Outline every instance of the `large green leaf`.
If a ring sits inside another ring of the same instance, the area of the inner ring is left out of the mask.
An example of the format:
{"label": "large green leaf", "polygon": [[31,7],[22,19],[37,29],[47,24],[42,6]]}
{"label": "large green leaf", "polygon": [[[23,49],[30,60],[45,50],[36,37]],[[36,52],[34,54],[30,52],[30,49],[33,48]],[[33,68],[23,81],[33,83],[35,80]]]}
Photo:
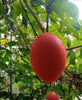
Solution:
{"label": "large green leaf", "polygon": [[65,14],[70,17],[72,17],[76,19],[78,18],[78,10],[76,6],[72,3],[66,0],[54,0],[56,1],[52,4],[50,9],[52,10],[50,11],[53,11],[57,13],[60,17],[61,18],[65,17],[64,16],[64,14]]}

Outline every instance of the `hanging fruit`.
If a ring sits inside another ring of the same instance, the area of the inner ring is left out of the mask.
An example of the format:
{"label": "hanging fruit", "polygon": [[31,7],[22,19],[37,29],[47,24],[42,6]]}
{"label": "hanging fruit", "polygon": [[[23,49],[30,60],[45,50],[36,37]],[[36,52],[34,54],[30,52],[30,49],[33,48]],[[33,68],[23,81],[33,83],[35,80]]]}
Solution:
{"label": "hanging fruit", "polygon": [[66,50],[63,43],[56,35],[49,33],[47,33],[43,34],[45,33],[42,34],[38,36],[37,37],[32,44],[30,52],[30,57],[31,65],[33,70],[40,79],[47,83],[51,83],[55,81],[61,76],[65,69],[67,56],[66,51]]}
{"label": "hanging fruit", "polygon": [[47,99],[48,100],[59,100],[59,99],[56,93],[52,92],[48,94]]}

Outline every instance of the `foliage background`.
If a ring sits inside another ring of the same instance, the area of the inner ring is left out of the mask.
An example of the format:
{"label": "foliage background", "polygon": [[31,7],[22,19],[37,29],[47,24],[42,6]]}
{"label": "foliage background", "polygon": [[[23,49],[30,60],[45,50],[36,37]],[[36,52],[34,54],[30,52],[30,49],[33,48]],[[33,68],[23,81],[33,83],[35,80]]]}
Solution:
{"label": "foliage background", "polygon": [[[42,100],[46,99],[48,93],[52,91],[56,92],[58,95],[60,99],[67,100],[75,100],[75,96],[76,97],[80,100],[80,96],[82,96],[82,45],[82,20],[79,20],[78,17],[79,13],[77,7],[73,4],[67,0],[17,0],[0,0],[0,100],[8,99],[13,100]],[[42,81],[36,76],[31,67],[29,57],[29,53],[31,45],[36,36],[43,33],[44,32],[50,32],[56,35],[62,40],[64,44],[67,49],[67,56],[68,54],[66,69],[62,76],[54,83],[52,84],[47,84]]]}

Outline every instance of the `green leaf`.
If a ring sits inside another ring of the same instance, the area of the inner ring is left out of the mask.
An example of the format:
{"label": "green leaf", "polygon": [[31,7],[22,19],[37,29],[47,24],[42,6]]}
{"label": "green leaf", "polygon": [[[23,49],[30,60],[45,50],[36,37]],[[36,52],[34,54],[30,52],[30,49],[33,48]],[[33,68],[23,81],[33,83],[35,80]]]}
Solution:
{"label": "green leaf", "polygon": [[4,79],[4,77],[0,77],[0,82],[1,84]]}
{"label": "green leaf", "polygon": [[71,64],[75,65],[75,61],[76,57],[75,52],[71,50],[69,53],[70,59],[70,64]]}
{"label": "green leaf", "polygon": [[82,48],[80,48],[80,58],[82,58]]}
{"label": "green leaf", "polygon": [[13,53],[9,50],[3,47],[0,47],[0,50],[6,51],[6,53],[8,53],[10,55]]}
{"label": "green leaf", "polygon": [[13,15],[13,19],[16,20],[16,18],[21,12],[22,14],[22,10],[23,11],[21,6],[19,2],[17,1],[16,1],[9,7],[11,7],[11,11],[10,14]]}
{"label": "green leaf", "polygon": [[7,43],[10,48],[13,46],[16,46],[17,44],[17,42],[13,41]]}
{"label": "green leaf", "polygon": [[53,34],[57,35],[62,41],[64,38],[64,34],[57,31],[53,31]]}
{"label": "green leaf", "polygon": [[81,72],[82,74],[82,64],[80,64],[78,69],[80,74]]}
{"label": "green leaf", "polygon": [[72,42],[72,46],[77,46],[82,45],[82,40],[74,39]]}
{"label": "green leaf", "polygon": [[23,65],[25,69],[29,70],[27,71],[31,73],[33,71],[31,67],[28,63],[27,63]]}
{"label": "green leaf", "polygon": [[64,15],[65,14],[70,17],[72,17],[76,19],[78,18],[78,8],[72,3],[66,0],[62,0],[62,3],[61,0],[55,0],[55,2],[51,5],[50,9],[52,9],[50,10],[56,12],[60,17],[61,19]]}
{"label": "green leaf", "polygon": [[79,39],[79,32],[77,30],[73,29],[72,31],[72,35],[78,39]]}
{"label": "green leaf", "polygon": [[5,14],[5,5],[4,7],[0,1],[0,16]]}
{"label": "green leaf", "polygon": [[58,84],[56,85],[55,85],[54,90],[58,95],[61,90],[61,86],[62,85]]}
{"label": "green leaf", "polygon": [[33,86],[32,78],[28,76],[22,81],[28,83],[32,86],[31,87]]}
{"label": "green leaf", "polygon": [[59,16],[54,12],[53,11],[50,15],[50,20],[54,23],[57,21],[59,21],[58,17],[59,19]]}
{"label": "green leaf", "polygon": [[20,52],[27,56],[29,53],[29,49],[27,52],[27,49],[21,48],[19,48]]}
{"label": "green leaf", "polygon": [[8,64],[7,66],[4,62],[0,61],[0,67],[3,71],[5,68],[8,68]]}
{"label": "green leaf", "polygon": [[79,32],[79,36],[82,40],[82,29],[81,28]]}

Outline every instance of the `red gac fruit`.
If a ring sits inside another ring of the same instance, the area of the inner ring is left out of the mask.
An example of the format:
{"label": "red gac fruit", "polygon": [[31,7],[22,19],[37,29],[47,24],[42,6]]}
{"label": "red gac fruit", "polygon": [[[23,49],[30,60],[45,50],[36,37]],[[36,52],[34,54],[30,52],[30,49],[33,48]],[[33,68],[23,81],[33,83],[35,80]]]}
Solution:
{"label": "red gac fruit", "polygon": [[48,100],[59,100],[59,99],[56,93],[52,92],[48,94],[47,99]]}
{"label": "red gac fruit", "polygon": [[62,74],[62,71],[63,73],[65,69],[67,56],[65,47],[64,47],[63,43],[56,35],[49,33],[44,33],[46,34],[42,34],[37,37],[34,41],[31,47],[30,54],[30,59],[32,68],[38,77],[42,80],[47,83],[51,83],[57,80]]}

